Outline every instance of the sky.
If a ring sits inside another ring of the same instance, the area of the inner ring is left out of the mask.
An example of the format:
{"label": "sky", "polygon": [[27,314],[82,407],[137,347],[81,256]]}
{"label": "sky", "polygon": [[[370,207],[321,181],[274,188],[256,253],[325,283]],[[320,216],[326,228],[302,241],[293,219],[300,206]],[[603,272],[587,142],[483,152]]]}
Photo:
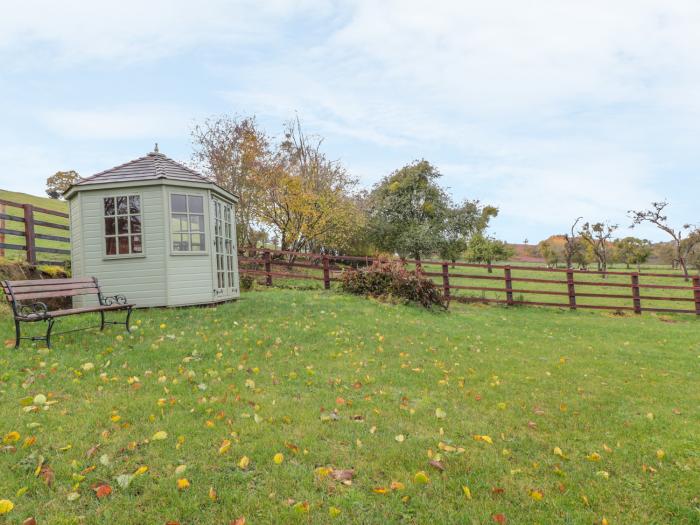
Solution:
{"label": "sky", "polygon": [[651,228],[628,230],[627,210],[643,208],[652,201],[667,200],[672,224],[700,223],[700,3],[696,0],[597,0],[381,1],[267,0],[35,1],[5,3],[0,21],[0,188],[43,195],[46,178],[58,170],[76,170],[84,177],[148,153],[158,141],[161,152],[179,161],[192,161],[191,129],[194,124],[214,115],[255,116],[268,134],[279,135],[284,122],[298,115],[307,133],[322,135],[327,155],[340,161],[368,188],[394,170],[424,157],[443,173],[441,181],[455,200],[476,199],[500,208],[490,233],[511,242],[536,241],[568,230],[575,217],[620,224],[619,236],[633,234],[660,241],[665,235]]}

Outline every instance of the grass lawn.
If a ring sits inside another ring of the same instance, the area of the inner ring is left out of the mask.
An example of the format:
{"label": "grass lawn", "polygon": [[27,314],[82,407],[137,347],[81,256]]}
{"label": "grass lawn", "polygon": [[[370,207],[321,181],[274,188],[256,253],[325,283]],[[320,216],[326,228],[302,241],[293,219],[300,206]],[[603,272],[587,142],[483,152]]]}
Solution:
{"label": "grass lawn", "polygon": [[[598,312],[453,304],[449,313],[383,304],[334,292],[274,290],[246,293],[240,301],[217,307],[138,311],[133,318],[138,327],[131,336],[112,326],[103,333],[83,332],[55,338],[55,350],[30,347],[0,349],[0,437],[7,437],[0,456],[0,498],[12,501],[15,509],[0,517],[0,524],[18,524],[33,515],[39,524],[227,524],[242,516],[248,524],[273,523],[506,523],[700,523],[700,322],[693,316],[617,316]],[[6,309],[0,315],[3,340],[13,337],[11,320]],[[84,316],[59,323],[65,328],[91,321]],[[334,479],[349,469],[355,470],[350,484]]]}

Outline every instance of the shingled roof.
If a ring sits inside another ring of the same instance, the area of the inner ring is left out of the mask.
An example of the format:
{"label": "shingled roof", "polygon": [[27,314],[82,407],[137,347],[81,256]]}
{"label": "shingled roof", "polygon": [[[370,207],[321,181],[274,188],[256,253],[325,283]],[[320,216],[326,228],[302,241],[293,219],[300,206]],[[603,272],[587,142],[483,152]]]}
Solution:
{"label": "shingled roof", "polygon": [[78,186],[91,184],[133,182],[164,179],[203,183],[214,183],[210,179],[160,153],[156,145],[155,150],[147,155],[88,177],[79,179],[73,186]]}

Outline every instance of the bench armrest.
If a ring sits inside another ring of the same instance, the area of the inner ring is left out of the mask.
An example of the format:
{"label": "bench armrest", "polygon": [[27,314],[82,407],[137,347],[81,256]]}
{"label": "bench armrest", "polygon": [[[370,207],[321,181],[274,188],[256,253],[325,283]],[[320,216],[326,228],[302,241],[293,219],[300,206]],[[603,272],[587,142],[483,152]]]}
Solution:
{"label": "bench armrest", "polygon": [[99,293],[100,304],[103,306],[111,306],[117,304],[121,304],[125,305],[129,303],[128,302],[125,296],[121,294],[117,294],[113,296],[105,296]]}
{"label": "bench armrest", "polygon": [[18,317],[45,317],[48,312],[48,308],[46,304],[42,302],[37,302],[33,303],[25,304],[17,303],[17,311]]}

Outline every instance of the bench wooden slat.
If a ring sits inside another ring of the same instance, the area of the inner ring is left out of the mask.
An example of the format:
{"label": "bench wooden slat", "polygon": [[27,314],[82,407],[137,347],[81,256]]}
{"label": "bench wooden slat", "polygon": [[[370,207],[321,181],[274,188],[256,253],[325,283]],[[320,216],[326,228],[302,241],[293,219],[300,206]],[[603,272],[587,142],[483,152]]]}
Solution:
{"label": "bench wooden slat", "polygon": [[33,299],[60,297],[71,297],[81,295],[95,294],[99,293],[99,289],[94,287],[90,288],[84,288],[67,290],[51,291],[39,291],[23,293],[19,293],[15,292],[14,295],[15,299],[21,301]]}
{"label": "bench wooden slat", "polygon": [[49,287],[42,285],[38,285],[22,287],[13,287],[14,296],[17,296],[28,293],[42,291],[63,291],[91,288],[97,288],[94,282],[84,282],[82,283],[67,283]]}
{"label": "bench wooden slat", "polygon": [[83,278],[67,278],[47,279],[29,280],[7,281],[7,283],[14,288],[19,288],[25,286],[33,286],[38,285],[51,286],[70,283],[79,283],[94,282],[94,278],[90,277],[85,277]]}
{"label": "bench wooden slat", "polygon": [[97,312],[101,311],[114,310],[125,309],[129,307],[133,307],[133,304],[114,304],[116,305],[75,308],[63,310],[57,310],[48,312],[48,317],[59,317],[69,315],[84,313]]}

